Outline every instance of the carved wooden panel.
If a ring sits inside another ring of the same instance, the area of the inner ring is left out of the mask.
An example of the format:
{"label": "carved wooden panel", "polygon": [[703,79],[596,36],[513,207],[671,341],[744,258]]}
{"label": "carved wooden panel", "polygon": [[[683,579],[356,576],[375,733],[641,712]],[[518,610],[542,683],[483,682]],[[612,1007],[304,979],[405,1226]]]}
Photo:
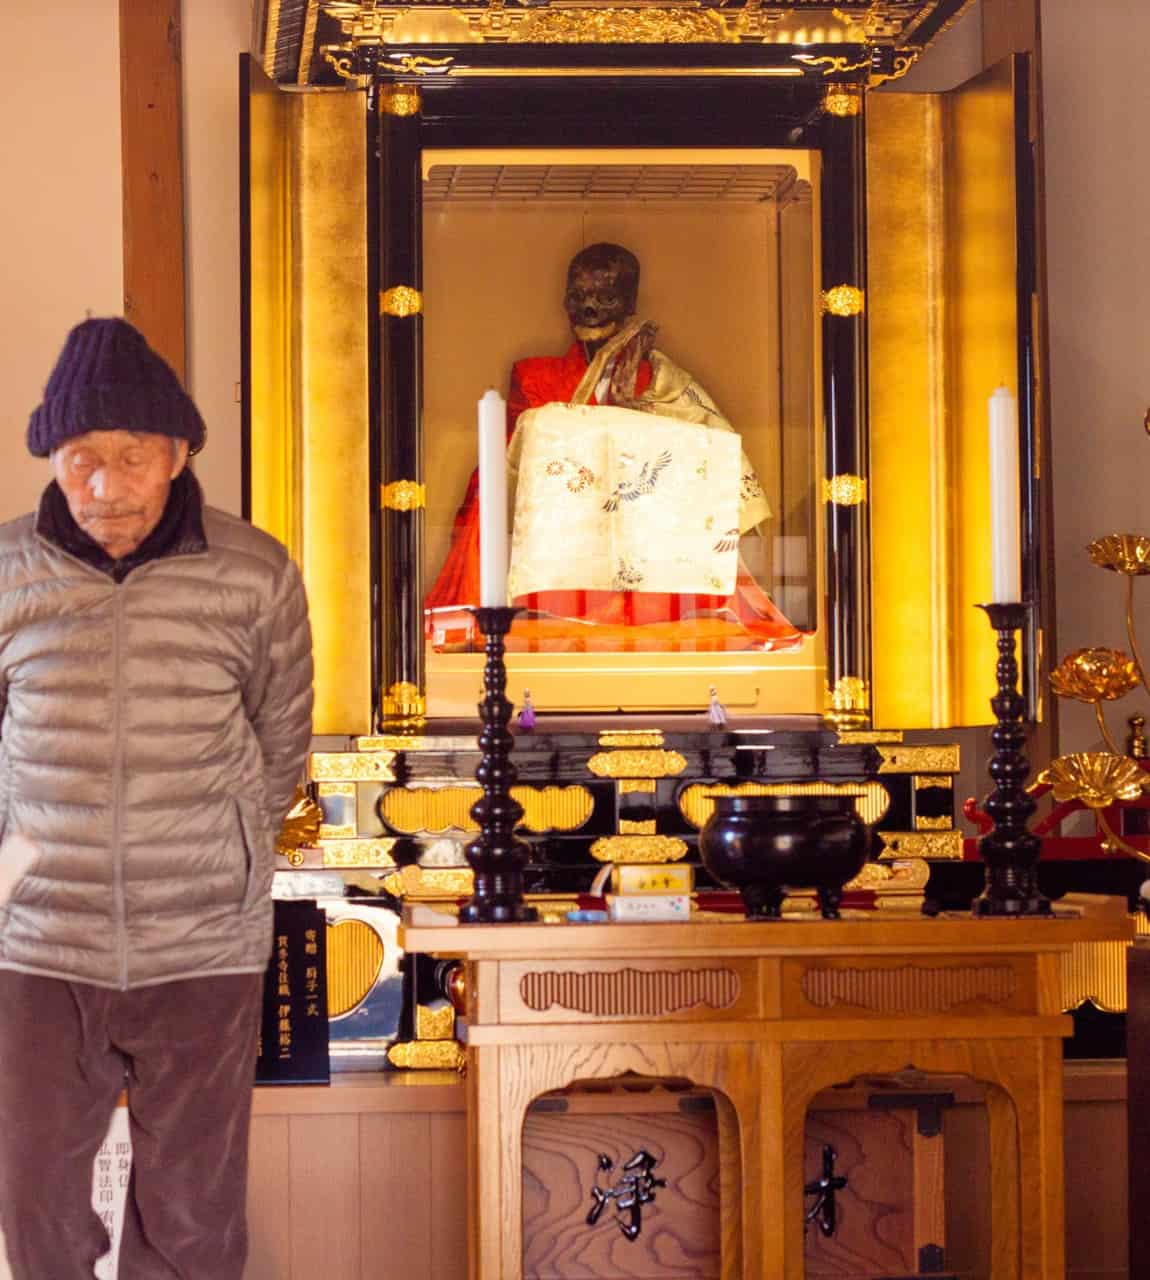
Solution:
{"label": "carved wooden panel", "polygon": [[811,967],[802,976],[802,991],[807,1000],[817,1008],[830,1009],[842,1005],[854,1006],[878,1013],[913,1016],[917,1014],[946,1013],[957,1006],[976,1001],[1004,1004],[1015,994],[1017,983],[1015,970],[1010,965],[941,967],[905,965],[895,968],[867,968]]}
{"label": "carved wooden panel", "polygon": [[[674,1277],[710,1280],[719,1276],[720,1188],[717,1127],[714,1108],[705,1106],[681,1112],[672,1100],[658,1111],[636,1114],[635,1102],[622,1097],[615,1102],[623,1115],[533,1110],[526,1116],[523,1132],[524,1275],[532,1280],[564,1280],[568,1277],[628,1277],[634,1280],[669,1280]],[[643,1149],[656,1159],[653,1176],[666,1180],[667,1186],[654,1188],[653,1201],[641,1207],[638,1237],[628,1240],[620,1228],[620,1216],[610,1203],[593,1226],[587,1223],[592,1188],[609,1189],[627,1161]],[[601,1154],[610,1160],[614,1169],[601,1172],[598,1165]]]}
{"label": "carved wooden panel", "polygon": [[555,1007],[583,1015],[605,1017],[657,1017],[700,1007],[721,1010],[731,1008],[739,997],[741,986],[739,976],[732,968],[639,969],[635,968],[555,971],[533,970],[524,973],[519,982],[519,993],[526,1007],[541,1014]]}

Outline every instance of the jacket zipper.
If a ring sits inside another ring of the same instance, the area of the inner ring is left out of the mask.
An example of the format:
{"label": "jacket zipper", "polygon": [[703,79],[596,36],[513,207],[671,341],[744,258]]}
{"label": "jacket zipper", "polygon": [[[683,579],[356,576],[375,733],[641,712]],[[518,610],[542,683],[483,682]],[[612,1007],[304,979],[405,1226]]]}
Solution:
{"label": "jacket zipper", "polygon": [[114,584],[112,665],[113,683],[113,769],[112,781],[113,813],[112,841],[113,853],[113,889],[115,929],[120,989],[126,991],[128,983],[128,971],[123,851],[121,846],[123,799],[122,792],[123,770],[122,688],[121,671],[123,608],[123,583]]}

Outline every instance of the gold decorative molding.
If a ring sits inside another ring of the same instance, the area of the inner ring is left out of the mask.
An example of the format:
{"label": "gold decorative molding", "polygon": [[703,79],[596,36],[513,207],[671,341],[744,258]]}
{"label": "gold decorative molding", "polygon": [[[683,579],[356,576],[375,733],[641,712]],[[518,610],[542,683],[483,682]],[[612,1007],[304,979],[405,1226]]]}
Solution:
{"label": "gold decorative molding", "polygon": [[357,790],[355,782],[323,782],[316,784],[321,809],[323,799],[328,798],[352,802],[352,818],[350,822],[338,823],[321,822],[318,835],[320,840],[330,839],[353,838],[358,835],[358,825],[355,813],[355,805],[357,797]]}
{"label": "gold decorative molding", "polygon": [[423,303],[422,294],[413,287],[405,285],[397,285],[382,291],[380,295],[380,314],[398,318],[407,318],[421,313]]}
{"label": "gold decorative molding", "polygon": [[428,75],[448,72],[454,63],[454,57],[446,56],[439,58],[434,58],[422,55],[389,55],[389,60],[400,69],[409,73],[420,75]]}
{"label": "gold decorative molding", "polygon": [[395,838],[366,838],[362,839],[347,839],[325,840],[321,842],[323,868],[328,869],[386,868],[395,866],[393,850],[397,842]]}
{"label": "gold decorative molding", "polygon": [[425,900],[452,899],[471,896],[474,886],[474,877],[470,869],[461,867],[439,868],[424,868],[410,864],[384,878],[383,888],[394,896],[412,900]]}
{"label": "gold decorative molding", "polygon": [[383,86],[379,95],[379,111],[384,114],[400,117],[411,117],[419,114],[422,108],[422,98],[419,88],[414,85],[398,83]]}
{"label": "gold decorative molding", "polygon": [[904,739],[904,731],[898,730],[844,730],[839,732],[839,742],[845,744],[901,744]]}
{"label": "gold decorative molding", "polygon": [[863,678],[855,676],[842,676],[833,686],[827,689],[827,705],[823,717],[838,729],[857,729],[863,727],[869,717],[870,699],[869,687]]}
{"label": "gold decorative molding", "polygon": [[857,87],[849,85],[836,85],[827,89],[822,101],[823,110],[828,114],[839,118],[857,117],[862,112],[862,92]]}
{"label": "gold decorative molding", "polygon": [[416,1005],[415,1031],[417,1039],[421,1041],[455,1040],[455,1011],[452,1005],[446,1001],[438,1009],[421,1003]]}
{"label": "gold decorative molding", "polygon": [[284,820],[276,839],[276,852],[286,858],[291,867],[301,867],[307,859],[306,850],[315,845],[321,833],[323,817],[322,810],[305,786],[297,786],[291,807]]}
{"label": "gold decorative molding", "polygon": [[630,778],[618,780],[618,792],[619,796],[630,794],[655,794],[657,786],[655,779],[637,779]]}
{"label": "gold decorative molding", "polygon": [[914,820],[915,832],[949,830],[953,830],[953,822],[950,816],[941,816],[935,817],[916,815]]}
{"label": "gold decorative molding", "polygon": [[643,820],[634,820],[620,819],[618,823],[619,833],[623,835],[653,835],[656,831],[656,823],[655,819]]}
{"label": "gold decorative molding", "polygon": [[933,789],[951,789],[953,785],[953,777],[946,774],[939,775],[916,775],[913,779],[913,788],[915,792]]}
{"label": "gold decorative molding", "polygon": [[592,844],[590,850],[592,857],[601,862],[644,863],[658,863],[675,861],[686,855],[688,848],[686,842],[679,838],[662,835],[617,835],[598,838]]}
{"label": "gold decorative molding", "polygon": [[[392,684],[388,689],[383,701],[383,714],[386,721],[396,726],[403,725],[419,726],[426,722],[426,699],[414,682],[400,681]],[[373,758],[376,753],[362,757],[368,759]]]}
{"label": "gold decorative molding", "polygon": [[326,961],[328,1013],[333,1020],[345,1016],[354,1010],[371,991],[381,971],[385,956],[384,943],[377,931],[364,921],[357,919],[343,919],[328,923],[326,933]]}
{"label": "gold decorative molding", "polygon": [[334,45],[320,46],[320,51],[324,60],[332,67],[340,78],[351,81],[357,81],[361,78],[355,67],[355,60],[353,52],[342,46]]}
{"label": "gold decorative molding", "polygon": [[922,859],[912,858],[896,862],[868,862],[856,877],[844,885],[844,891],[874,891],[879,894],[912,894],[920,897],[926,885],[931,871],[929,864]]}
{"label": "gold decorative molding", "polygon": [[896,969],[809,968],[802,974],[801,989],[808,1002],[818,1008],[830,1009],[838,1005],[847,1005],[885,1014],[945,1013],[957,1006],[977,1001],[1001,1004],[1009,1002],[1017,989],[1017,975],[1009,965],[938,967],[907,965]]}
{"label": "gold decorative molding", "polygon": [[597,777],[614,778],[660,778],[680,775],[686,768],[688,762],[679,752],[667,750],[643,750],[623,749],[596,753],[590,758],[587,765],[588,770]]}
{"label": "gold decorative molding", "polygon": [[359,736],[356,740],[357,751],[371,752],[388,751],[394,752],[439,749],[438,740],[420,736],[393,734]]}
{"label": "gold decorative molding", "polygon": [[887,746],[879,744],[878,748],[881,758],[879,773],[895,773],[952,774],[960,771],[960,748],[956,743],[937,746],[931,745]]}
{"label": "gold decorative molding", "polygon": [[632,44],[723,43],[736,41],[738,37],[732,33],[722,15],[712,10],[680,7],[620,7],[595,5],[576,8],[548,8],[532,15],[512,30],[508,38],[511,43],[558,44],[584,43],[605,44]]}
{"label": "gold decorative molding", "polygon": [[822,480],[822,502],[843,506],[855,506],[864,503],[867,498],[867,482],[865,478],[849,473],[842,473]]}
{"label": "gold decorative molding", "polygon": [[308,773],[310,781],[325,782],[394,781],[395,777],[392,767],[395,752],[361,753],[335,752],[312,752],[308,762]]}
{"label": "gold decorative molding", "polygon": [[405,479],[389,482],[381,487],[381,504],[384,509],[402,511],[410,511],[424,508],[426,504],[426,487],[423,483]]}
{"label": "gold decorative molding", "polygon": [[823,75],[843,74],[871,68],[871,60],[869,52],[866,57],[852,62],[849,55],[831,55],[819,56],[808,54],[795,54],[795,61],[799,62],[812,67],[823,67]]}
{"label": "gold decorative molding", "polygon": [[941,831],[891,832],[887,831],[879,832],[883,845],[880,857],[884,861],[890,859],[909,859],[962,860],[964,852],[962,831],[957,829]]}
{"label": "gold decorative molding", "polygon": [[542,1013],[555,1006],[593,1017],[658,1017],[703,1005],[716,1010],[728,1008],[739,998],[741,985],[738,974],[730,968],[669,970],[664,968],[653,970],[627,969],[587,972],[557,971],[538,971],[525,973],[518,984],[522,1001],[533,1011]]}
{"label": "gold decorative molding", "polygon": [[854,317],[863,313],[865,302],[864,291],[852,285],[842,284],[823,291],[821,295],[822,310],[826,313],[838,317]]}
{"label": "gold decorative molding", "polygon": [[402,1069],[448,1070],[463,1072],[466,1064],[465,1050],[454,1040],[417,1040],[395,1044],[388,1049],[387,1056],[393,1066]]}
{"label": "gold decorative molding", "polygon": [[919,55],[918,51],[906,50],[895,53],[892,68],[889,72],[873,71],[868,78],[868,85],[872,88],[891,81],[899,79],[906,75],[914,65]]}
{"label": "gold decorative molding", "polygon": [[665,740],[663,730],[611,730],[599,732],[598,745],[602,747],[628,747],[633,748],[662,747]]}
{"label": "gold decorative molding", "polygon": [[886,787],[875,781],[863,783],[764,783],[751,781],[734,784],[692,784],[682,789],[677,800],[678,808],[685,819],[696,828],[701,828],[714,810],[713,796],[720,795],[849,795],[855,797],[855,810],[867,824],[876,824],[885,816],[890,804],[890,795]]}

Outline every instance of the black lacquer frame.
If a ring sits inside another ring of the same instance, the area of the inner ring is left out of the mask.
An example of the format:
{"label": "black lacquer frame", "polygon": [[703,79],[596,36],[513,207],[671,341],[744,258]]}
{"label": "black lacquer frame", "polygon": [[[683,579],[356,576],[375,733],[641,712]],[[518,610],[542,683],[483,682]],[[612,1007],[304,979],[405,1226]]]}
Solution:
{"label": "black lacquer frame", "polygon": [[[487,45],[387,47],[365,53],[364,71],[373,75],[368,150],[379,230],[376,279],[369,282],[373,301],[396,287],[422,290],[420,156],[423,147],[516,146],[768,147],[818,151],[821,155],[822,283],[826,291],[846,284],[865,293],[864,114],[833,115],[824,106],[828,88],[866,79],[868,51],[862,46],[807,46],[799,53],[789,46]],[[423,619],[423,508],[385,508],[379,521],[379,557],[373,590],[373,701],[382,727],[404,727],[389,694],[397,688],[425,691]],[[379,432],[377,494],[402,481],[422,483],[422,321],[419,315],[374,314],[371,318],[379,360],[372,396]],[[826,574],[827,684],[833,689],[850,676],[870,681],[869,542],[866,504],[827,504]],[[822,369],[827,477],[848,474],[866,480],[867,459],[865,315],[824,314]],[[380,109],[398,85],[419,91],[419,110],[409,115]],[[850,71],[827,73],[831,58]]]}

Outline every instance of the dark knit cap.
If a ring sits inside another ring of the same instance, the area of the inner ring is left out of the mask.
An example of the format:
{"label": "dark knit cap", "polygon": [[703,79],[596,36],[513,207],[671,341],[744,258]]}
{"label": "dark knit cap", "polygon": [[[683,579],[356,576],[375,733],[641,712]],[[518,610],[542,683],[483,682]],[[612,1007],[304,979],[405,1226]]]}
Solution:
{"label": "dark knit cap", "polygon": [[97,430],[123,430],[154,433],[187,440],[192,454],[199,452],[205,442],[206,429],[200,414],[170,366],[148,344],[140,331],[119,317],[88,319],[72,329],[46,385],[42,404],[31,415],[27,435],[28,450],[36,457],[45,457],[70,438]]}

